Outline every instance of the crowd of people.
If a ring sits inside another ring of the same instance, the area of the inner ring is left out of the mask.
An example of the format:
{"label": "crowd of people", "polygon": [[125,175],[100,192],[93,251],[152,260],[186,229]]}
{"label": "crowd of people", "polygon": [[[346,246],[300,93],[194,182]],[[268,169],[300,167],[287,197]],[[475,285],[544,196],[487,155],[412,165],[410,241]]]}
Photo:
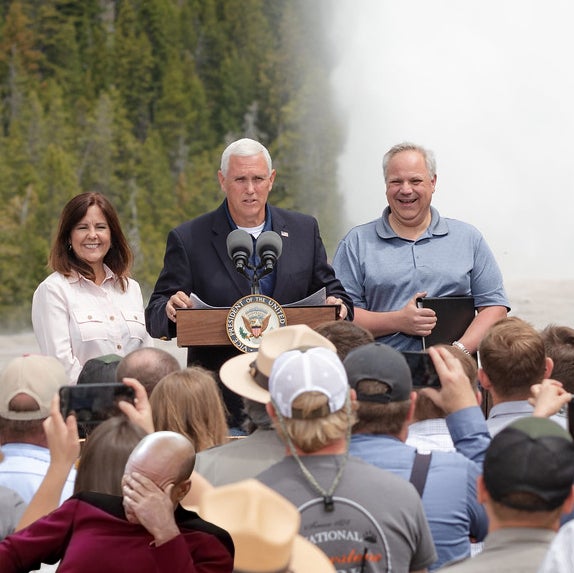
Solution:
{"label": "crowd of people", "polygon": [[[225,197],[219,209],[174,228],[168,236],[163,267],[145,312],[140,286],[130,277],[131,253],[114,208],[101,193],[80,193],[64,207],[49,259],[52,272],[34,294],[32,319],[42,354],[15,357],[0,375],[0,571],[10,573],[29,571],[161,571],[269,573],[476,571],[574,573],[574,446],[567,413],[574,389],[574,328],[549,324],[542,332],[510,312],[500,270],[478,229],[441,215],[430,205],[438,177],[433,153],[410,142],[393,147],[382,160],[388,206],[376,220],[351,230],[339,245],[331,268],[314,218],[268,205],[276,174],[268,151],[258,142],[242,138],[223,151],[218,179]],[[249,292],[262,255],[253,247],[245,274],[239,274],[226,246],[226,237],[237,228],[247,232],[255,243],[261,232],[276,231],[283,244],[281,256],[260,282],[261,293],[287,305],[324,289],[324,304],[337,305],[338,319],[315,326],[293,325],[263,331],[253,353],[217,346],[190,347],[186,369],[152,340],[177,336],[177,310],[194,306],[192,294],[211,306],[227,307]],[[477,314],[460,337],[425,349],[441,384],[437,387],[417,387],[403,351],[422,351],[424,338],[437,326],[437,313],[416,303],[422,297],[473,296]],[[60,389],[106,382],[124,384],[134,396],[119,400],[115,414],[88,430],[74,414],[62,416]]]}

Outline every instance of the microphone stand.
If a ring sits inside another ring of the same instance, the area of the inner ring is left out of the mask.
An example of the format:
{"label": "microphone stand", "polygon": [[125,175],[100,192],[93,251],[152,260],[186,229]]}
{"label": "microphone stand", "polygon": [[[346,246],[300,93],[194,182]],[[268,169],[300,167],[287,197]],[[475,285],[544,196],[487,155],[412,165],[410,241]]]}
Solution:
{"label": "microphone stand", "polygon": [[256,272],[255,271],[251,279],[251,294],[253,295],[257,295],[261,294],[260,285],[260,280],[261,276],[258,276]]}
{"label": "microphone stand", "polygon": [[[261,262],[258,266],[254,266],[248,263],[241,267],[236,267],[236,270],[250,281],[250,289],[252,295],[256,295],[261,294],[260,285],[260,279],[269,274],[274,270],[274,266],[269,267],[268,265],[264,267],[264,263]],[[251,276],[247,273],[246,269],[253,270],[253,275]]]}
{"label": "microphone stand", "polygon": [[[261,295],[260,283],[260,279],[273,272],[276,263],[282,251],[282,243],[278,234],[272,231],[263,232],[258,238],[258,240],[265,237],[265,242],[260,244],[244,230],[236,229],[228,235],[227,242],[228,255],[233,261],[238,272],[248,279],[252,295]],[[257,244],[255,261],[259,257],[259,263],[255,265],[251,264],[253,249],[252,241]],[[246,269],[252,271],[251,277]]]}

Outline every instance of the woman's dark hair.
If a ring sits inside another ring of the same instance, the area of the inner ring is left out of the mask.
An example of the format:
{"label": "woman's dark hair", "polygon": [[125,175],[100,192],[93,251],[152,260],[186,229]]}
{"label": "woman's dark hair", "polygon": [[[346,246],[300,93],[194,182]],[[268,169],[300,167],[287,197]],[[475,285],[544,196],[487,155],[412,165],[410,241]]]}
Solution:
{"label": "woman's dark hair", "polygon": [[99,424],[88,436],[82,451],[78,467],[74,488],[74,493],[89,491],[121,496],[122,492],[121,482],[127,460],[132,451],[142,438],[146,436],[146,432],[123,416],[115,416]]}
{"label": "woman's dark hair", "polygon": [[79,221],[86,215],[88,208],[95,205],[99,207],[104,215],[110,230],[111,242],[110,248],[104,259],[104,263],[116,274],[119,280],[121,290],[125,291],[127,284],[127,279],[133,260],[133,255],[122,229],[116,210],[105,196],[96,192],[87,192],[74,196],[65,206],[60,217],[57,234],[54,240],[49,257],[49,266],[55,271],[59,272],[65,276],[69,276],[75,271],[90,280],[95,280],[95,274],[91,266],[77,257],[70,247],[70,239],[72,231]]}

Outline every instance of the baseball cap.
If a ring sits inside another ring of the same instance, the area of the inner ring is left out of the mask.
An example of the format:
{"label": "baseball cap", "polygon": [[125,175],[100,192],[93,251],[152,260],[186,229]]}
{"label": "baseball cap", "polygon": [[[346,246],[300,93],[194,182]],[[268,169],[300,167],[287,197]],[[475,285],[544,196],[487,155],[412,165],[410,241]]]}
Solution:
{"label": "baseball cap", "polygon": [[[348,382],[344,368],[336,353],[326,348],[320,347],[291,350],[282,354],[274,361],[269,378],[269,392],[274,403],[279,412],[286,418],[307,419],[322,417],[338,411],[344,406],[348,391]],[[292,404],[301,393],[316,391],[328,396],[328,404],[324,408],[320,408],[304,415],[300,410],[293,409]]]}
{"label": "baseball cap", "polygon": [[249,479],[209,490],[202,495],[199,504],[199,514],[205,519],[227,530],[231,536],[235,546],[234,569],[247,573],[265,573],[273,571],[292,571],[296,573],[334,573],[335,569],[328,557],[316,546],[298,534],[300,526],[300,514],[296,507],[285,498],[255,479]]}
{"label": "baseball cap", "polygon": [[[529,416],[516,420],[495,435],[486,453],[483,470],[483,477],[485,486],[493,500],[510,507],[525,510],[551,510],[560,506],[569,494],[574,481],[574,444],[569,433],[554,421],[548,419]],[[514,501],[509,495],[521,492],[535,494],[542,502],[531,504]]]}
{"label": "baseball cap", "polygon": [[[60,387],[68,384],[68,379],[63,365],[54,357],[39,355],[26,355],[12,359],[5,368],[0,377],[0,417],[12,420],[37,420],[49,417],[52,398],[58,391]],[[37,402],[39,409],[32,411],[14,411],[9,408],[10,401],[18,394],[26,394]]]}
{"label": "baseball cap", "polygon": [[336,348],[331,342],[306,325],[293,325],[275,329],[265,333],[262,338],[257,352],[251,352],[234,357],[225,362],[219,371],[220,379],[229,389],[238,394],[254,401],[265,404],[270,401],[269,388],[269,376],[275,359],[284,352],[292,349],[306,347],[323,347],[336,354]]}
{"label": "baseball cap", "polygon": [[[384,403],[408,400],[412,389],[412,378],[410,370],[405,358],[400,352],[389,346],[378,342],[374,342],[359,347],[351,351],[344,360],[344,365],[351,388],[357,390],[357,400]],[[364,380],[371,380],[384,383],[388,386],[388,390],[379,394],[364,394],[360,392],[360,383]]]}

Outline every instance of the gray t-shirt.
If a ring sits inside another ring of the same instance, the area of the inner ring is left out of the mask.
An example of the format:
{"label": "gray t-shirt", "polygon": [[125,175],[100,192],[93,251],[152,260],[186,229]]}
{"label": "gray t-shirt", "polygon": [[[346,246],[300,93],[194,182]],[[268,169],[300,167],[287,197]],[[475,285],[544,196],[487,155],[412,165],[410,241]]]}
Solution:
{"label": "gray t-shirt", "polygon": [[0,540],[12,533],[26,507],[26,503],[24,501],[16,492],[6,487],[0,486]]}
{"label": "gray t-shirt", "polygon": [[240,438],[229,443],[201,451],[196,456],[195,471],[203,476],[214,486],[221,486],[254,477],[284,457],[285,453],[285,446],[274,430],[257,429],[254,433],[244,438]]}
{"label": "gray t-shirt", "polygon": [[[257,476],[260,481],[284,496],[297,506],[301,514],[301,535],[322,549],[332,561],[338,572],[359,573],[405,572],[424,569],[433,563],[437,557],[419,495],[409,482],[393,474],[370,465],[356,458],[350,457],[341,479],[333,495],[334,506],[333,511],[327,511],[322,497],[309,483],[296,462],[290,455]],[[327,455],[309,455],[301,458],[305,466],[324,489],[329,489],[343,460],[343,456]]]}
{"label": "gray t-shirt", "polygon": [[[539,568],[555,535],[554,530],[531,527],[504,527],[492,532],[485,539],[483,551],[474,557],[453,564],[444,568],[445,573],[536,573],[540,573]],[[552,573],[561,573],[559,569],[552,569]]]}

